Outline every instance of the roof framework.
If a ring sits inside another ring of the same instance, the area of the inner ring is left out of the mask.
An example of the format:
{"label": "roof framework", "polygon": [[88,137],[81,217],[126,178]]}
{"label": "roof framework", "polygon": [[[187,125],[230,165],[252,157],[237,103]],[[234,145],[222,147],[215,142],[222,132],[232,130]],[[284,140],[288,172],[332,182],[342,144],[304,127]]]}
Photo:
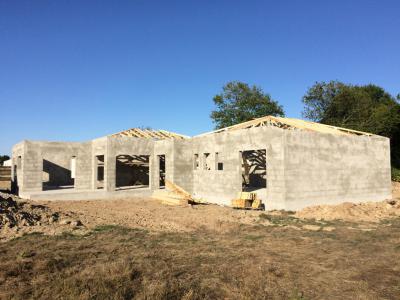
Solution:
{"label": "roof framework", "polygon": [[[201,136],[223,132],[257,127],[271,126],[287,130],[302,130],[341,135],[373,136],[373,134],[365,132],[328,125],[298,119],[269,116],[258,118],[245,122],[206,133],[197,136]],[[110,135],[116,137],[127,137],[144,138],[160,140],[165,139],[188,139],[190,137],[172,132],[161,130],[153,130],[147,129],[133,128]]]}
{"label": "roof framework", "polygon": [[373,134],[329,125],[322,124],[298,119],[269,116],[263,117],[220,129],[210,132],[199,135],[200,136],[227,131],[229,131],[250,128],[256,127],[271,126],[280,128],[288,130],[296,130],[298,129],[303,130],[342,135],[359,135],[372,136]]}
{"label": "roof framework", "polygon": [[185,139],[189,137],[182,135],[176,133],[163,130],[153,130],[147,129],[133,128],[131,129],[130,129],[113,134],[110,136],[117,137],[132,137],[139,138],[158,139],[156,140],[165,139]]}

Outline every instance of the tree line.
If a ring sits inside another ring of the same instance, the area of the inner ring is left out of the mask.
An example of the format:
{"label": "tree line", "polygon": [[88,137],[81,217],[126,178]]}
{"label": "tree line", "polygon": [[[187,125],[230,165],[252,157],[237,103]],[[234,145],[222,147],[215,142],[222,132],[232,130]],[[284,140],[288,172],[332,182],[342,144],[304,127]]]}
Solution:
{"label": "tree line", "polygon": [[[392,175],[394,179],[400,180],[400,94],[395,97],[387,92],[383,88],[373,84],[361,85],[348,84],[338,81],[317,82],[307,90],[302,98],[303,108],[302,114],[305,119],[325,124],[372,133],[390,138],[391,150]],[[267,115],[280,116],[286,116],[283,107],[267,93],[257,86],[251,86],[243,82],[233,81],[223,86],[222,91],[213,98],[216,109],[211,112],[211,117],[217,129],[233,125]]]}

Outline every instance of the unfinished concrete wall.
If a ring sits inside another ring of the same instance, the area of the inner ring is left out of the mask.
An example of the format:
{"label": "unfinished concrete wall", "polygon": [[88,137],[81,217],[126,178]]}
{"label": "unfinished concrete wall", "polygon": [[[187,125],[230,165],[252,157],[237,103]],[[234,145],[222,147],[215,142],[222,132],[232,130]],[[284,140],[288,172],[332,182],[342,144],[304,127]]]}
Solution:
{"label": "unfinished concrete wall", "polygon": [[175,166],[174,168],[175,163],[174,146],[174,139],[166,139],[162,140],[156,141],[154,145],[153,160],[154,171],[153,182],[154,183],[152,187],[154,189],[159,189],[159,179],[160,181],[159,172],[159,166],[158,155],[165,155],[165,175],[167,180],[174,182]]}
{"label": "unfinished concrete wall", "polygon": [[23,141],[13,146],[12,151],[12,156],[11,161],[12,159],[11,176],[11,186],[12,192],[18,194],[19,191],[24,184],[23,181],[23,160],[25,157],[25,141]]}
{"label": "unfinished concrete wall", "polygon": [[117,137],[108,137],[107,140],[106,163],[106,178],[107,176],[106,185],[106,191],[115,191],[116,185],[116,157],[120,155],[146,155],[150,156],[149,167],[150,173],[150,177],[149,190],[153,190],[155,185],[155,180],[154,176],[156,172],[155,168],[155,164],[153,152],[154,146],[155,141],[151,139],[141,138]]}
{"label": "unfinished concrete wall", "polygon": [[173,178],[171,178],[174,183],[180,186],[184,189],[190,193],[193,193],[193,159],[192,140],[173,140]]}
{"label": "unfinished concrete wall", "polygon": [[107,174],[108,173],[104,171],[107,169],[106,163],[107,165],[107,160],[105,160],[105,159],[107,155],[107,145],[108,137],[104,137],[93,140],[92,141],[92,148],[90,162],[91,160],[91,169],[90,167],[91,174],[90,178],[91,184],[91,186],[90,184],[92,190],[96,190],[98,187],[97,181],[98,177],[97,175],[98,169],[97,160],[97,156],[104,156],[103,179],[102,183],[99,185],[103,188],[108,185],[105,183],[108,181]]}
{"label": "unfinished concrete wall", "polygon": [[80,143],[75,145],[71,154],[76,157],[76,165],[75,184],[74,188],[78,190],[83,190],[90,189],[92,185],[91,177],[92,175],[92,161],[91,157],[92,149],[92,142],[86,142]]}
{"label": "unfinished concrete wall", "polygon": [[[258,193],[258,196],[265,202],[268,209],[279,209],[284,207],[284,196],[285,192],[284,177],[284,158],[283,131],[279,129],[270,127],[259,127],[235,131],[230,131],[214,134],[195,137],[192,140],[192,146],[193,156],[198,153],[200,161],[199,168],[195,169],[192,161],[193,175],[193,192],[195,196],[201,197],[216,203],[229,205],[231,200],[237,197],[237,193],[242,191],[242,169],[241,151],[266,149],[267,175],[267,187],[266,191]],[[204,166],[205,153],[210,153],[211,169],[207,171]],[[215,153],[218,153],[218,158],[223,164],[223,170],[216,170],[215,163]]]}
{"label": "unfinished concrete wall", "polygon": [[[69,185],[71,177],[71,158],[76,157],[76,169],[74,183],[74,190],[83,190],[80,195],[94,198],[99,197],[147,195],[160,187],[159,155],[164,155],[166,179],[179,185],[196,197],[215,203],[229,205],[242,189],[242,152],[256,150],[266,154],[266,187],[256,191],[266,205],[266,209],[283,209],[296,210],[309,205],[340,203],[346,201],[378,201],[391,197],[390,176],[390,156],[389,139],[377,136],[340,135],[300,130],[288,130],[267,126],[239,130],[235,130],[197,136],[190,139],[172,139],[158,140],[143,138],[121,137],[103,137],[87,143],[71,143],[23,141],[13,147],[12,167],[13,187],[20,187],[20,196],[24,193],[34,193],[38,197],[43,185],[43,169],[52,174],[53,178],[48,178],[49,186]],[[116,158],[120,155],[149,155],[149,186],[138,190],[116,191]],[[104,178],[101,191],[97,190],[97,156],[104,156]],[[264,175],[256,174],[257,182],[264,184]],[[69,197],[66,193],[65,198],[77,198],[78,194]],[[248,181],[253,181],[248,174]]]}
{"label": "unfinished concrete wall", "polygon": [[285,130],[285,181],[286,191],[285,196],[286,200],[285,209],[296,210],[310,205],[325,204],[334,204],[346,201],[354,202],[365,201],[380,201],[391,197],[390,156],[389,139],[377,136],[340,135],[326,134],[296,130],[291,131]]}
{"label": "unfinished concrete wall", "polygon": [[[86,164],[90,152],[90,143],[72,143],[50,142],[25,141],[13,148],[13,160],[17,162],[22,153],[22,166],[18,176],[21,177],[18,181],[20,186],[19,192],[34,192],[43,190],[43,188],[54,188],[66,185],[73,185],[79,189],[89,188],[89,183]],[[76,157],[76,171],[74,180],[71,179],[71,158]]]}

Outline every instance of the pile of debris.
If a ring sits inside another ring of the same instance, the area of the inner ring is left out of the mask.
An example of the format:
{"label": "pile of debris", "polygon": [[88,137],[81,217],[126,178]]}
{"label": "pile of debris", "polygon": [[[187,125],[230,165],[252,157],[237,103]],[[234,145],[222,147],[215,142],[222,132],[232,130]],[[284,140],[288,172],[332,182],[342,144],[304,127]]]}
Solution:
{"label": "pile of debris", "polygon": [[25,202],[18,202],[10,196],[6,197],[0,196],[0,229],[6,227],[11,228],[25,226],[31,226],[42,225],[42,223],[52,223],[58,221],[59,217],[58,213],[52,213],[47,207],[40,205],[35,205],[29,204]]}
{"label": "pile of debris", "polygon": [[61,227],[65,227],[66,224],[70,229],[83,228],[82,222],[74,217],[72,214],[66,213],[53,212],[51,209],[43,205],[37,205],[26,202],[14,195],[4,193],[0,193],[0,239],[6,239],[26,233],[34,231],[39,232],[53,232],[60,231]]}

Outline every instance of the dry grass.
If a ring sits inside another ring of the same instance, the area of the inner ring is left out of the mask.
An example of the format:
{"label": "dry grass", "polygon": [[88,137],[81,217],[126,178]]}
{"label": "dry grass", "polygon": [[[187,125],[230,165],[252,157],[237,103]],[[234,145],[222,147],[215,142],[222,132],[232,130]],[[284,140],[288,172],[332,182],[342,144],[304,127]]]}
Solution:
{"label": "dry grass", "polygon": [[158,232],[107,225],[97,227],[89,234],[82,236],[67,234],[52,237],[39,234],[31,234],[0,244],[0,299],[155,299],[378,299],[397,299],[400,294],[400,218],[380,223],[374,231],[362,231],[354,224],[335,222],[336,230],[332,232],[299,230],[288,226],[293,223],[292,216],[277,219],[277,226],[259,226],[239,224],[229,232],[220,232],[199,229],[191,232]]}

